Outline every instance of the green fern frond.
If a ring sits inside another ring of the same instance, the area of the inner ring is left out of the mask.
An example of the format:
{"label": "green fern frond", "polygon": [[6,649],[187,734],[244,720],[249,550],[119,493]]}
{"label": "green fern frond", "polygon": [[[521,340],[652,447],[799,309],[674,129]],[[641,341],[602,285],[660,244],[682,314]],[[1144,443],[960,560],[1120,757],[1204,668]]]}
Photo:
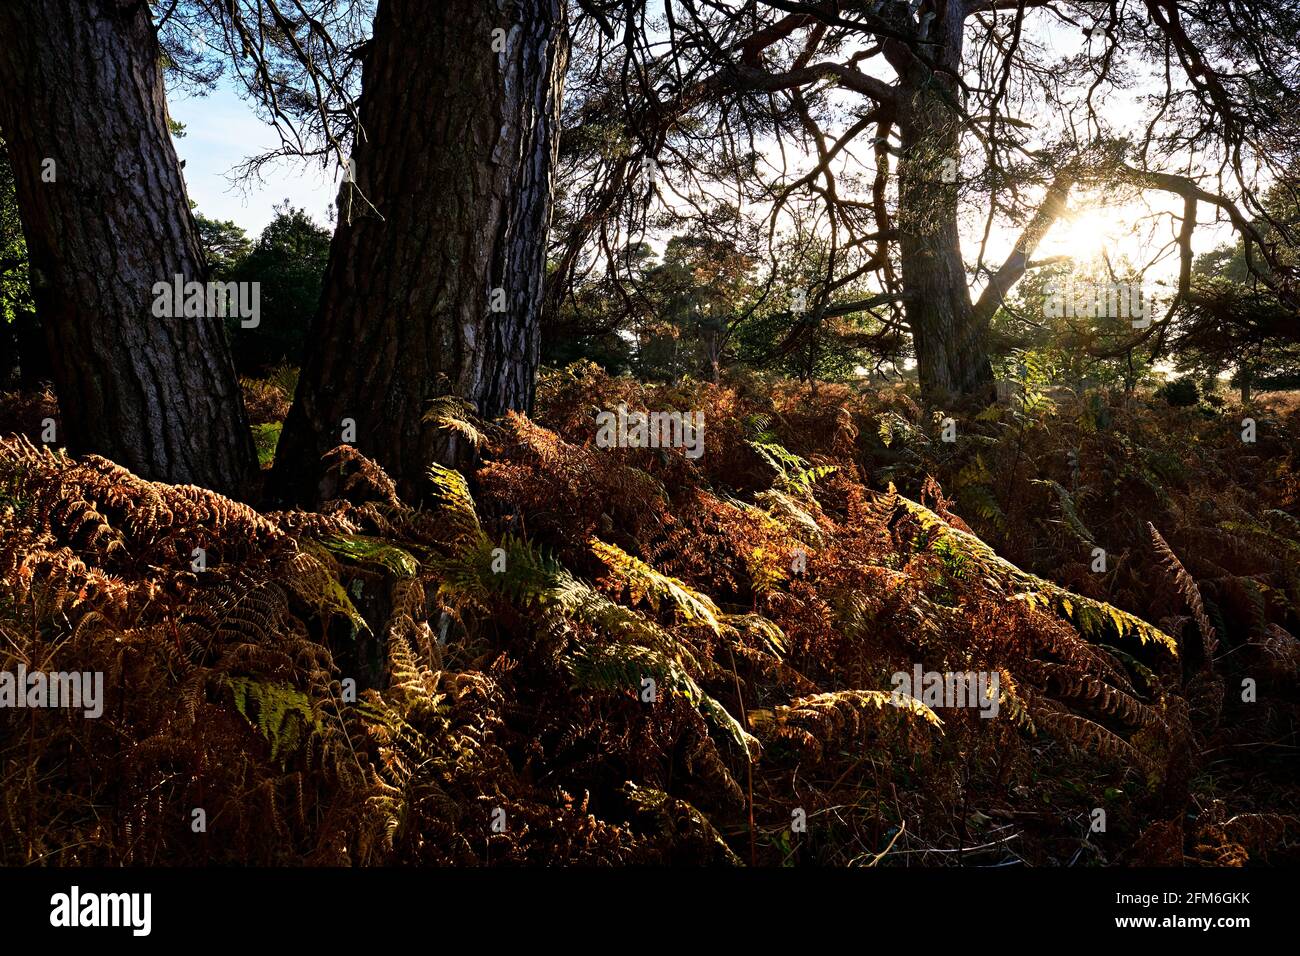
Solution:
{"label": "green fern frond", "polygon": [[320,724],[307,695],[290,685],[278,682],[260,681],[242,677],[225,677],[222,682],[232,689],[235,705],[238,712],[270,742],[272,759],[281,760],[297,749],[305,740],[309,731],[320,731]]}
{"label": "green fern frond", "polygon": [[840,467],[836,465],[815,465],[804,470],[793,477],[794,482],[805,489],[809,489],[814,484],[822,479],[838,472]]}
{"label": "green fern frond", "polygon": [[330,551],[356,563],[381,568],[399,578],[415,577],[419,569],[419,562],[407,551],[378,538],[360,535],[337,535],[323,540],[322,544]]}
{"label": "green fern frond", "polygon": [[796,699],[788,706],[777,709],[777,719],[789,719],[805,711],[823,711],[848,707],[858,711],[870,709],[883,710],[887,705],[919,719],[942,731],[943,721],[933,709],[918,699],[907,694],[878,690],[855,690],[851,689],[812,695]]}
{"label": "green fern frond", "polygon": [[943,722],[934,711],[922,702],[908,695],[876,690],[855,690],[851,689],[804,696],[774,710],[752,709],[748,714],[751,725],[769,740],[790,742],[805,752],[814,763],[821,761],[827,753],[859,746],[862,732],[875,725],[887,709],[901,719],[895,726],[902,727],[915,720],[927,724],[943,735]]}
{"label": "green fern frond", "polygon": [[784,520],[806,534],[811,542],[820,543],[823,538],[823,533],[815,518],[788,495],[774,488],[755,495],[755,502],[766,508],[769,514]]}
{"label": "green fern frond", "polygon": [[790,451],[776,441],[751,440],[746,443],[756,451],[768,466],[776,473],[777,483],[784,488],[797,491],[809,491],[812,485],[821,479],[838,471],[838,466],[830,465],[812,465],[802,457]]}
{"label": "green fern frond", "polygon": [[1082,543],[1090,547],[1094,546],[1095,538],[1078,515],[1073,498],[1068,490],[1054,480],[1034,479],[1030,483],[1047,487],[1055,492],[1064,521],[1064,526]]}
{"label": "green fern frond", "polygon": [[434,463],[427,474],[434,489],[436,505],[451,523],[456,539],[461,540],[475,537],[482,530],[476,506],[465,478],[460,472]]}
{"label": "green fern frond", "polygon": [[743,865],[741,859],[735,854],[705,815],[686,801],[673,797],[661,790],[637,785],[629,780],[622,791],[632,805],[641,813],[653,819],[662,835],[675,841],[680,839],[682,835],[694,832],[701,834],[712,844],[723,862],[735,866]]}
{"label": "green fern frond", "polygon": [[303,542],[304,550],[295,555],[286,565],[289,572],[284,579],[288,587],[317,611],[325,621],[335,614],[340,614],[347,618],[354,628],[354,633],[363,630],[372,633],[369,625],[357,610],[345,589],[331,567],[334,563],[327,549],[314,542]]}
{"label": "green fern frond", "polygon": [[610,599],[590,585],[564,572],[554,590],[555,608],[568,620],[581,623],[617,643],[644,646],[673,660],[689,671],[704,676],[711,672],[685,643],[641,614]]}
{"label": "green fern frond", "polygon": [[741,422],[744,433],[759,441],[775,441],[771,428],[772,418],[770,414],[760,412],[751,414],[744,417]]}
{"label": "green fern frond", "polygon": [[651,648],[622,643],[606,645],[576,647],[564,659],[577,687],[599,690],[628,690],[639,693],[644,678],[654,678],[658,689],[680,694],[734,740],[752,759],[759,753],[760,745],[718,701],[706,693],[677,662]]}
{"label": "green fern frond", "polygon": [[1000,556],[988,545],[976,536],[952,527],[937,514],[920,504],[898,494],[896,502],[932,534],[929,548],[943,552],[959,552],[979,567],[987,585],[1009,597],[1062,615],[1087,637],[1111,630],[1122,638],[1135,638],[1142,644],[1155,643],[1177,657],[1177,642],[1169,635],[1137,617],[1107,603],[1076,594],[1051,582],[1024,571]]}
{"label": "green fern frond", "polygon": [[1000,531],[1005,531],[1007,527],[1006,515],[990,488],[983,485],[966,485],[958,493],[964,511],[976,515],[990,526]]}
{"label": "green fern frond", "polygon": [[778,658],[782,658],[788,650],[788,639],[782,630],[776,623],[757,613],[726,615],[723,620],[724,627],[728,628],[740,635],[756,638],[762,649]]}
{"label": "green fern frond", "polygon": [[787,479],[791,472],[798,472],[808,467],[808,462],[799,456],[789,451],[782,445],[776,442],[752,440],[746,443],[757,452],[760,456],[777,474],[781,479]]}
{"label": "green fern frond", "polygon": [[475,602],[486,604],[493,598],[503,598],[522,608],[532,608],[553,602],[566,572],[557,562],[543,554],[521,538],[507,534],[500,542],[495,542],[480,531],[475,531],[454,555],[434,562],[440,575],[439,594],[454,603]]}
{"label": "green fern frond", "polygon": [[904,445],[921,444],[929,444],[929,439],[914,424],[894,411],[888,411],[877,418],[877,433],[885,447],[892,448],[895,442],[901,439],[900,444]]}
{"label": "green fern frond", "polygon": [[959,471],[952,482],[952,487],[963,507],[963,513],[976,515],[987,525],[1004,532],[1007,525],[1005,514],[991,487],[995,480],[982,454],[978,454]]}
{"label": "green fern frond", "polygon": [[614,577],[628,586],[632,593],[634,601],[644,597],[657,612],[665,601],[677,608],[686,623],[703,625],[720,634],[719,610],[710,597],[692,589],[679,579],[661,573],[648,564],[612,545],[593,538],[589,543],[596,556],[609,567]]}

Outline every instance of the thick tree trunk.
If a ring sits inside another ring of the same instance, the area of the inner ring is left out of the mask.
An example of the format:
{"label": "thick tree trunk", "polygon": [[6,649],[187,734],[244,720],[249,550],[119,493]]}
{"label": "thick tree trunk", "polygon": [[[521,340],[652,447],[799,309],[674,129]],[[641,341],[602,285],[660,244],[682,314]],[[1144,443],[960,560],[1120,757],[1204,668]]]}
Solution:
{"label": "thick tree trunk", "polygon": [[900,165],[900,270],[906,299],[905,314],[912,332],[921,389],[926,399],[940,405],[967,397],[992,400],[993,376],[985,342],[972,302],[961,249],[956,206],[957,184],[944,181],[945,160],[931,161],[935,142],[929,136],[910,134],[904,126],[903,147],[908,156]]}
{"label": "thick tree trunk", "polygon": [[16,178],[18,202],[31,263],[33,292],[51,360],[65,433],[59,440],[74,452],[98,452],[150,479],[199,484],[237,494],[250,474],[254,449],[220,318],[155,318],[153,285],[181,274],[187,281],[204,279],[203,257],[167,124],[160,51],[147,4],[114,0],[7,0],[0,4],[0,120]]}
{"label": "thick tree trunk", "polygon": [[935,72],[925,71],[909,53],[889,49],[902,80],[899,126],[903,155],[899,167],[899,252],[906,318],[912,332],[921,390],[927,400],[940,405],[971,397],[989,401],[994,399],[993,377],[983,329],[971,297],[960,242],[958,207],[961,117],[956,107],[961,94],[951,76],[959,74],[964,30],[961,4],[947,4],[931,31],[937,41]]}
{"label": "thick tree trunk", "polygon": [[487,418],[531,407],[539,352],[540,305],[567,40],[563,0],[380,0],[363,75],[361,137],[354,151],[356,192],[345,185],[320,308],[314,321],[299,387],[278,448],[271,495],[278,500],[310,503],[318,493],[319,457],[343,440],[346,419],[355,424],[354,446],[383,465],[406,498],[419,498],[431,462],[455,460],[458,453],[435,423],[422,421],[431,399],[450,394],[468,400]]}
{"label": "thick tree trunk", "polygon": [[900,242],[900,263],[903,286],[908,298],[904,311],[913,336],[920,385],[926,400],[942,405],[968,397],[989,401],[993,399],[993,374],[985,343],[972,306],[954,216],[903,230]]}

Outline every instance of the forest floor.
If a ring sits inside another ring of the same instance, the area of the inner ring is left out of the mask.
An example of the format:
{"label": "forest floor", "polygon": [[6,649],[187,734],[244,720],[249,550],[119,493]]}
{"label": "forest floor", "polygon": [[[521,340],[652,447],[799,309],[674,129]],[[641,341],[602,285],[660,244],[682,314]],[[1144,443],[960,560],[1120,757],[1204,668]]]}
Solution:
{"label": "forest floor", "polygon": [[[0,864],[698,863],[973,866],[1300,863],[1300,688],[1300,416],[1294,396],[1266,396],[1248,408],[1172,408],[1146,395],[1041,393],[1024,384],[1012,400],[969,415],[926,413],[905,388],[811,387],[739,376],[727,384],[640,385],[581,364],[543,378],[535,415],[485,424],[453,404],[438,408],[441,424],[479,447],[481,466],[470,476],[434,468],[430,501],[418,510],[400,502],[383,470],[347,446],[328,455],[335,494],[318,512],[262,512],[199,488],[150,483],[97,456],[74,458],[40,444],[41,420],[58,414],[48,393],[2,397],[0,495],[0,671],[102,673],[104,710],[0,708]],[[633,409],[703,410],[706,450],[596,447],[593,412],[622,403]],[[247,403],[265,463],[289,398],[284,381],[246,382]],[[914,674],[978,675],[977,705],[899,683]]]}

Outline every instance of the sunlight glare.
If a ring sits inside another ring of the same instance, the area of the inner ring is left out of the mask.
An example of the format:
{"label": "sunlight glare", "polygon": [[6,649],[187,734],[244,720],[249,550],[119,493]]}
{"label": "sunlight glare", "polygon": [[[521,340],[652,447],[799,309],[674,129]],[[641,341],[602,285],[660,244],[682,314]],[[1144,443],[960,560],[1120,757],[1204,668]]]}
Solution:
{"label": "sunlight glare", "polygon": [[1114,254],[1122,243],[1124,229],[1119,210],[1111,208],[1087,207],[1074,212],[1057,223],[1050,235],[1054,253],[1072,256],[1076,262],[1083,263],[1099,257],[1103,252]]}

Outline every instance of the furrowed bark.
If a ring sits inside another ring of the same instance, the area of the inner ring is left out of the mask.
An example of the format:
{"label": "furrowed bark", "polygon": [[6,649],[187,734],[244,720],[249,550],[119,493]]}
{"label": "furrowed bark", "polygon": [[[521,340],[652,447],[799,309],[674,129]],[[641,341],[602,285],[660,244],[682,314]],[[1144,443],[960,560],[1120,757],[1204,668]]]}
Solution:
{"label": "furrowed bark", "polygon": [[539,321],[563,76],[567,55],[563,0],[381,0],[364,71],[360,115],[364,133],[354,150],[356,194],[345,185],[322,296],[295,401],[283,431],[271,486],[275,500],[311,503],[319,494],[320,456],[341,442],[345,419],[355,423],[355,447],[384,466],[407,499],[418,499],[432,461],[454,462],[461,454],[434,423],[422,421],[431,399],[450,394],[469,400],[486,418],[531,407],[539,352]]}
{"label": "furrowed bark", "polygon": [[905,315],[913,336],[919,382],[925,399],[941,406],[960,399],[992,400],[994,391],[992,369],[986,345],[971,297],[962,253],[958,217],[958,184],[961,116],[954,106],[960,94],[951,76],[960,67],[963,38],[963,17],[959,4],[948,4],[931,31],[943,44],[935,63],[948,72],[929,72],[917,62],[911,52],[894,43],[885,48],[900,75],[899,122],[902,156],[899,166],[899,195],[897,220],[901,282],[906,296]]}
{"label": "furrowed bark", "polygon": [[19,208],[30,257],[33,291],[53,369],[64,432],[59,438],[73,453],[98,452],[150,479],[203,485],[230,494],[241,494],[253,470],[254,448],[220,318],[156,318],[152,313],[154,284],[181,274],[186,281],[205,279],[204,260],[168,127],[159,47],[147,4],[104,0],[8,0],[0,5],[0,119],[15,176]]}

